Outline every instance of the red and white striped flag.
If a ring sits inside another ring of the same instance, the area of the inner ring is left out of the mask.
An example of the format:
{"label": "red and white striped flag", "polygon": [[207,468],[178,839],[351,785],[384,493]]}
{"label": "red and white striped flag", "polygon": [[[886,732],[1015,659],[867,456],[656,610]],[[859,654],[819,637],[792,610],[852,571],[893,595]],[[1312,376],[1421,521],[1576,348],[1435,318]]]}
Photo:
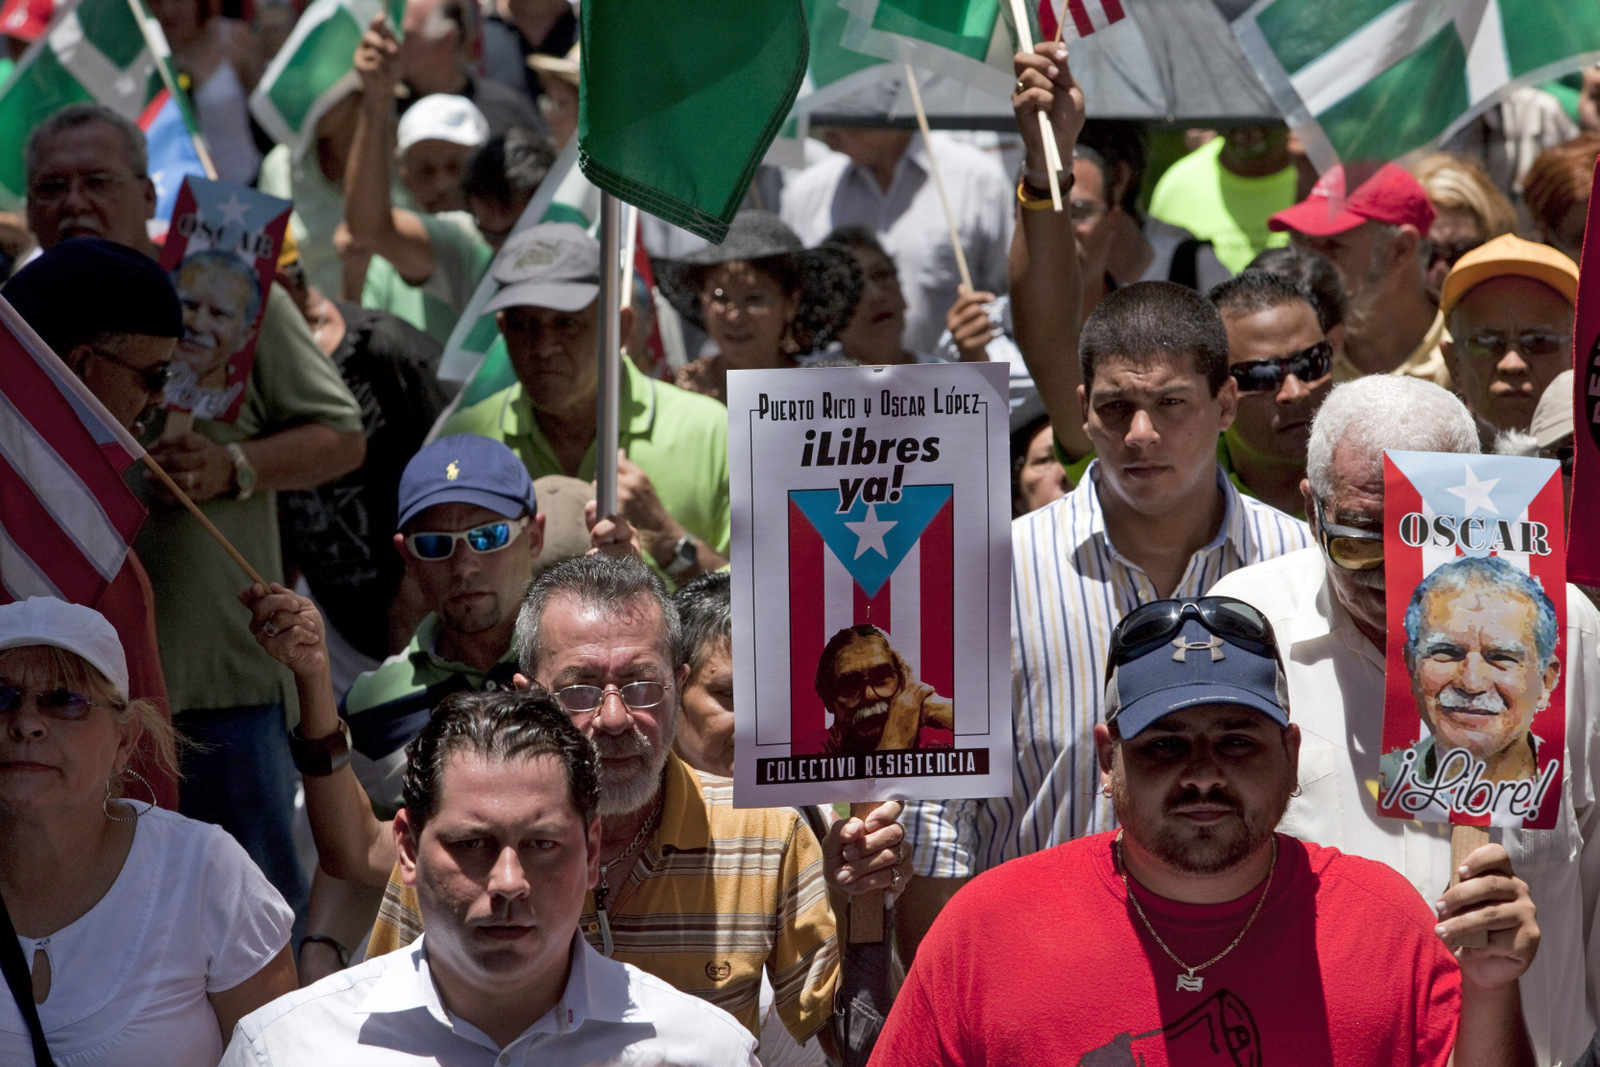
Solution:
{"label": "red and white striped flag", "polygon": [[0,603],[45,595],[80,604],[94,604],[123,565],[129,545],[147,513],[122,478],[123,470],[145,454],[143,449],[4,299],[0,296]]}
{"label": "red and white striped flag", "polygon": [[1065,25],[1061,32],[1062,39],[1068,41],[1084,38],[1121,20],[1126,16],[1119,0],[1067,0],[1064,11],[1058,20],[1053,0],[1039,0],[1038,11],[1040,28],[1045,38],[1050,39],[1056,36],[1059,22],[1065,21]]}
{"label": "red and white striped flag", "polygon": [[830,637],[852,625],[871,624],[889,635],[892,647],[909,663],[913,676],[947,698],[954,692],[954,539],[952,487],[948,485],[918,485],[893,489],[882,502],[867,503],[858,496],[849,510],[839,513],[840,493],[835,490],[803,490],[790,492],[789,526],[792,752],[821,751],[819,739],[827,726],[826,712],[813,686],[815,668]]}

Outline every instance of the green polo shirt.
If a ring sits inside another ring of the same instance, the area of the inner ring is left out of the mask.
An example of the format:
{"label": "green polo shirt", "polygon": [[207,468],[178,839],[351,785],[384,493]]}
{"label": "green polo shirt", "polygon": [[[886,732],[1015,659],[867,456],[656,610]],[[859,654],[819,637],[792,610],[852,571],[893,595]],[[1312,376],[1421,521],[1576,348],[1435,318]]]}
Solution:
{"label": "green polo shirt", "polygon": [[[730,518],[727,410],[720,402],[647,377],[627,359],[622,359],[623,379],[620,406],[619,446],[648,475],[663,506],[681,525],[720,555],[727,556],[731,539]],[[474,433],[500,440],[518,454],[534,479],[551,474],[570,474],[591,482],[595,474],[595,444],[591,441],[576,472],[565,471],[537,421],[536,414],[520,382],[457,411],[446,421],[439,434]]]}
{"label": "green polo shirt", "polygon": [[360,674],[341,701],[340,714],[349,722],[354,750],[352,763],[376,810],[390,814],[403,804],[401,793],[406,765],[405,747],[428,720],[437,704],[450,693],[481,690],[487,687],[510,688],[517,667],[514,649],[509,646],[499,661],[488,673],[463,663],[442,658],[435,650],[441,622],[436,613],[424,617],[407,649],[385,660],[376,670]]}

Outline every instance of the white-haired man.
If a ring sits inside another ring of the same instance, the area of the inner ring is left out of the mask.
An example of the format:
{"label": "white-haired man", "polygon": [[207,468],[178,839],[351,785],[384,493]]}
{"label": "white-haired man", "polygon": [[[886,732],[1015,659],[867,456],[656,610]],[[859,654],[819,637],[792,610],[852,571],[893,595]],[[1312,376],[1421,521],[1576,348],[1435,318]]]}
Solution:
{"label": "white-haired man", "polygon": [[[1244,599],[1266,613],[1283,648],[1291,699],[1303,735],[1298,778],[1302,795],[1292,800],[1280,827],[1285,833],[1389,864],[1406,876],[1431,903],[1446,889],[1451,869],[1448,825],[1383,818],[1375,811],[1384,705],[1384,672],[1387,625],[1381,531],[1385,448],[1475,454],[1479,449],[1475,421],[1460,401],[1440,387],[1419,379],[1379,375],[1336,386],[1316,418],[1309,447],[1305,506],[1319,545],[1239,570],[1218,581],[1211,593]],[[1566,622],[1567,714],[1564,796],[1558,825],[1549,831],[1493,831],[1529,888],[1546,935],[1540,955],[1521,980],[1521,1002],[1539,1063],[1572,1063],[1597,1029],[1596,947],[1587,936],[1600,882],[1600,807],[1591,769],[1600,757],[1600,739],[1588,721],[1589,707],[1600,707],[1600,671],[1591,666],[1600,649],[1600,616],[1578,590],[1568,585]]]}

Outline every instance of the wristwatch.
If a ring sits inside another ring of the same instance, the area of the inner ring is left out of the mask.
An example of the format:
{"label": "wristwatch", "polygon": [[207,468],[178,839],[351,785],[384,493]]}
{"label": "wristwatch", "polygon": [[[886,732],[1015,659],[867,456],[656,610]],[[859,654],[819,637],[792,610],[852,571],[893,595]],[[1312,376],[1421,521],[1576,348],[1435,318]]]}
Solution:
{"label": "wristwatch", "polygon": [[676,579],[694,569],[698,562],[698,540],[691,534],[686,533],[675,546],[672,558],[665,568],[665,573],[670,577]]}
{"label": "wristwatch", "polygon": [[239,443],[227,444],[226,449],[234,467],[236,499],[240,501],[248,500],[253,494],[257,478],[257,473]]}
{"label": "wristwatch", "polygon": [[325,737],[313,739],[304,738],[299,724],[290,731],[289,742],[292,759],[298,771],[303,775],[313,777],[328,777],[350,762],[352,743],[348,724],[341,717],[337,732]]}

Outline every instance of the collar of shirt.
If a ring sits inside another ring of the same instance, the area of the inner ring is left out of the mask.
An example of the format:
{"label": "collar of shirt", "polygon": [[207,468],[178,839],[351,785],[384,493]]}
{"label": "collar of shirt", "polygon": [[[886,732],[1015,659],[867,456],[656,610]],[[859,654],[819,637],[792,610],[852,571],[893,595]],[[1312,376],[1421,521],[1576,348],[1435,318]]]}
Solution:
{"label": "collar of shirt", "polygon": [[1296,598],[1299,608],[1289,621],[1287,633],[1280,638],[1286,649],[1302,642],[1328,638],[1336,634],[1349,650],[1367,660],[1381,672],[1385,669],[1383,650],[1377,648],[1357,627],[1353,618],[1338,600],[1328,579],[1326,558],[1318,547],[1316,551],[1317,566],[1306,568],[1303,579],[1308,584]]}
{"label": "collar of shirt", "polygon": [[846,166],[845,177],[879,202],[887,200],[907,181],[922,182],[929,172],[927,149],[920,132],[912,135],[905,150],[895,164],[890,186],[887,190],[880,187],[876,179],[868,169],[852,160]]}
{"label": "collar of shirt", "polygon": [[[469,665],[445,659],[436,652],[436,646],[442,622],[437,613],[429,613],[419,625],[408,650],[408,658],[417,666],[448,674],[462,674],[481,680],[485,672]],[[498,663],[516,663],[515,646],[511,645],[499,659]]]}
{"label": "collar of shirt", "polygon": [[[556,1005],[504,1048],[510,1048],[535,1035],[549,1033],[566,1034],[590,1020],[621,1023],[628,1020],[631,1004],[626,967],[605,960],[574,930],[569,978]],[[439,1023],[463,1038],[496,1051],[504,1051],[481,1030],[445,1009],[430,971],[425,934],[396,956],[355,1011],[365,1014],[383,1014],[425,1010]]]}
{"label": "collar of shirt", "polygon": [[[1080,496],[1080,507],[1075,509],[1068,540],[1069,545],[1075,550],[1092,538],[1097,536],[1104,540],[1112,554],[1133,566],[1115,547],[1105,529],[1103,512],[1099,504],[1096,485],[1098,462],[1097,458],[1088,467],[1072,493]],[[1246,535],[1238,491],[1229,480],[1220,466],[1215,469],[1216,482],[1223,495],[1225,507],[1223,519],[1216,534],[1199,552],[1208,552],[1230,542],[1236,545],[1242,544]]]}
{"label": "collar of shirt", "polygon": [[[536,478],[542,473],[564,472],[549,441],[543,433],[531,402],[520,383],[508,390],[500,420],[500,430],[507,443],[515,449],[514,441],[526,440],[538,460],[537,469],[532,472]],[[650,435],[656,418],[657,394],[655,381],[639,371],[628,357],[621,356],[623,388],[619,406],[619,443],[625,448],[630,438]],[[591,481],[595,475],[595,444],[591,440],[575,477]]]}
{"label": "collar of shirt", "polygon": [[664,796],[661,822],[655,836],[659,852],[669,848],[678,851],[707,849],[711,842],[709,819],[699,777],[694,770],[674,754],[669,754],[664,774]]}

